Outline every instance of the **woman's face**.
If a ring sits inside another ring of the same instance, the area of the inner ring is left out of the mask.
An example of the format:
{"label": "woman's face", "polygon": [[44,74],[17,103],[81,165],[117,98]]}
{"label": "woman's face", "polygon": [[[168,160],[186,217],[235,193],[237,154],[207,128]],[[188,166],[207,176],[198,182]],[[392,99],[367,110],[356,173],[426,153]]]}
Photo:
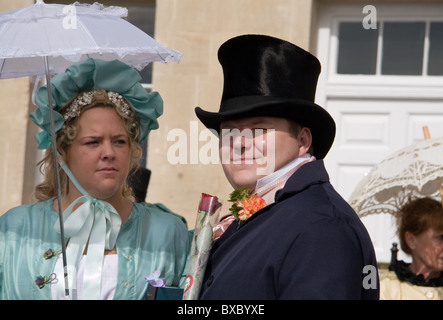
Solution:
{"label": "woman's face", "polygon": [[[77,134],[67,153],[67,164],[80,185],[92,196],[101,199],[109,199],[112,197],[121,195],[120,190],[128,175],[130,163],[130,152],[129,137],[123,121],[114,109],[107,107],[95,107],[84,112],[80,117],[77,124]],[[69,190],[74,190],[72,183]]]}
{"label": "woman's face", "polygon": [[425,270],[432,272],[439,271],[443,271],[443,231],[437,231],[431,227],[417,236],[410,234],[408,235],[409,239],[407,239],[408,245],[411,249],[414,263],[420,264]]}

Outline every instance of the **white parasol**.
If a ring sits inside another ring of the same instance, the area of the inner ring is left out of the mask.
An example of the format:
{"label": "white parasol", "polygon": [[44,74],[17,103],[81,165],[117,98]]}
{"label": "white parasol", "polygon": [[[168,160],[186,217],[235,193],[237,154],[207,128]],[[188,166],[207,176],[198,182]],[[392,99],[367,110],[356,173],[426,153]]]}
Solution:
{"label": "white parasol", "polygon": [[[179,62],[182,54],[178,51],[163,46],[154,39],[133,25],[122,18],[127,16],[127,9],[122,7],[106,7],[97,3],[90,5],[76,2],[72,5],[46,4],[41,0],[37,0],[36,4],[18,9],[0,13],[0,79],[44,75],[48,72],[52,75],[64,72],[66,68],[75,62],[88,58],[97,58],[105,60],[117,59],[140,70],[155,61],[165,62],[169,60]],[[45,56],[48,62],[47,70],[41,58]]]}
{"label": "white parasol", "polygon": [[[90,5],[76,2],[72,5],[46,4],[41,0],[36,0],[35,4],[22,8],[0,13],[0,79],[22,77],[27,76],[36,77],[45,76],[48,84],[52,75],[64,72],[66,68],[75,62],[88,58],[97,58],[105,60],[112,60],[117,59],[140,70],[152,62],[180,61],[182,53],[163,46],[148,35],[122,18],[127,16],[127,8],[113,6],[107,7],[97,3]],[[65,284],[65,295],[69,297],[69,291],[63,221],[61,207],[60,180],[58,174],[58,162],[54,161],[56,176],[57,192]],[[51,141],[54,158],[57,159],[52,101],[51,86],[47,85],[48,93],[51,128]]]}
{"label": "white parasol", "polygon": [[440,201],[443,190],[441,186],[440,177],[443,176],[443,137],[432,139],[431,140],[426,126],[424,130],[426,140],[416,143],[401,149],[386,158],[372,169],[360,182],[354,190],[350,197],[349,202],[356,212],[362,217],[370,214],[387,213],[395,215],[402,206],[411,199],[426,197],[430,197]]}

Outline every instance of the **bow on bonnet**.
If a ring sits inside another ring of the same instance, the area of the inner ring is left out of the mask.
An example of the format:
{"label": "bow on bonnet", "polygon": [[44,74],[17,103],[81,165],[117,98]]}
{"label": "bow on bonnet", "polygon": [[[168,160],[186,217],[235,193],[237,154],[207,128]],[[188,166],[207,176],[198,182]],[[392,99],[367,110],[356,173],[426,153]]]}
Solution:
{"label": "bow on bonnet", "polygon": [[[55,131],[59,131],[62,127],[64,122],[64,118],[58,111],[80,92],[95,89],[102,89],[118,93],[130,103],[134,109],[140,124],[140,136],[139,141],[143,141],[148,135],[151,130],[158,128],[157,118],[163,113],[163,101],[160,95],[156,92],[148,93],[140,83],[141,78],[139,74],[136,70],[124,63],[118,60],[106,61],[98,59],[89,58],[76,63],[67,68],[65,72],[54,77],[51,81],[51,90],[53,102]],[[48,149],[51,143],[50,136],[51,132],[48,99],[47,87],[46,85],[39,88],[36,95],[36,99],[38,107],[35,111],[30,114],[31,120],[44,130],[35,135],[38,145],[38,149]]]}

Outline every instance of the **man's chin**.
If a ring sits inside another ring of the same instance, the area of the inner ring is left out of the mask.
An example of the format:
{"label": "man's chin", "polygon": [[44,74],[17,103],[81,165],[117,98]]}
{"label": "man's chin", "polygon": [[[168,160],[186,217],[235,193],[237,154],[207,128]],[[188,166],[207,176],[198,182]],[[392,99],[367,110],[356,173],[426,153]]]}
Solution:
{"label": "man's chin", "polygon": [[266,175],[258,175],[256,170],[260,167],[255,167],[240,165],[232,165],[228,167],[224,166],[224,171],[227,178],[230,183],[234,189],[243,188],[249,188],[252,190],[255,188],[257,181]]}
{"label": "man's chin", "polygon": [[235,188],[233,189],[244,188],[248,188],[251,190],[255,189],[255,188],[257,181],[262,177],[257,176],[251,177],[246,178],[248,179],[242,179],[237,176],[231,181],[231,185]]}

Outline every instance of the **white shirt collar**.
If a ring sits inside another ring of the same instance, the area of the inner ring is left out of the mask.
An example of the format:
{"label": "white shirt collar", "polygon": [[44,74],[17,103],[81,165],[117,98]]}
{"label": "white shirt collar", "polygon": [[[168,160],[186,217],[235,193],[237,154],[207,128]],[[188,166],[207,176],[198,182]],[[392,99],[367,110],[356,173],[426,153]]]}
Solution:
{"label": "white shirt collar", "polygon": [[293,168],[297,166],[301,163],[311,158],[310,154],[306,153],[306,154],[293,160],[278,170],[262,178],[257,181],[255,189],[256,190],[265,185],[280,177],[289,171]]}

